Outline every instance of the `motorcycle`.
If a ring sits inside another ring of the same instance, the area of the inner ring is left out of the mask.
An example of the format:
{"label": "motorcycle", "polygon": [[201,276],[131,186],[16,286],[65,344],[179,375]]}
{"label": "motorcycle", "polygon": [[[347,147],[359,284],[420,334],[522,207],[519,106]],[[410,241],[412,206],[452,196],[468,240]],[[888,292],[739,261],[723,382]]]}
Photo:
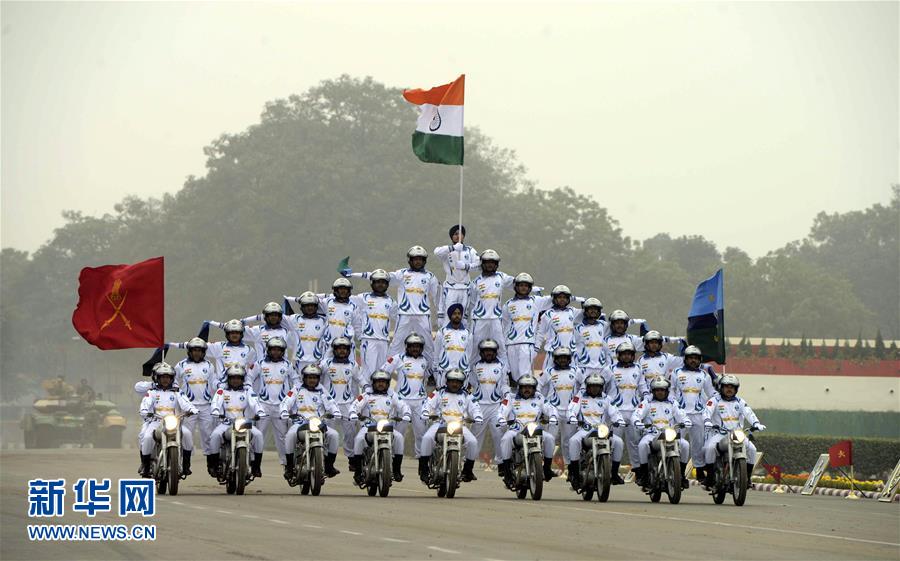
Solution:
{"label": "motorcycle", "polygon": [[253,420],[242,418],[229,419],[223,416],[222,420],[230,425],[230,440],[224,440],[219,454],[220,464],[217,473],[218,483],[226,486],[226,493],[231,494],[243,495],[247,484],[253,480],[250,465],[251,444]]}
{"label": "motorcycle", "polygon": [[608,425],[601,423],[594,426],[585,425],[584,429],[589,431],[583,440],[579,465],[581,486],[578,491],[582,496],[583,500],[591,501],[596,491],[598,501],[607,502],[611,486],[612,470],[611,454],[612,450],[610,438],[611,431]]}
{"label": "motorcycle", "polygon": [[183,457],[181,441],[182,437],[181,426],[184,414],[176,415],[170,414],[162,417],[157,416],[153,419],[162,421],[154,432],[153,436],[156,443],[156,447],[151,462],[151,472],[156,482],[157,494],[164,495],[167,491],[171,495],[177,495],[179,481],[186,478],[182,470],[182,461]]}
{"label": "motorcycle", "polygon": [[720,434],[728,435],[717,443],[716,461],[714,466],[715,482],[709,489],[715,504],[723,504],[726,494],[731,493],[735,506],[742,506],[745,502],[747,490],[749,486],[749,475],[747,471],[747,450],[746,441],[754,431],[753,427],[746,431],[742,429],[727,430],[721,427],[714,427]]}
{"label": "motorcycle", "polygon": [[[294,451],[294,457],[298,463],[294,466],[293,476],[287,481],[291,487],[300,485],[300,491],[302,495],[319,496],[325,480],[324,457],[324,434],[327,429],[321,418],[317,417],[305,418],[298,415],[292,415],[291,418],[299,427],[297,442]],[[333,418],[330,414],[324,418]]]}
{"label": "motorcycle", "polygon": [[[390,420],[384,419],[368,423],[365,438],[366,445],[359,473],[355,481],[360,488],[365,488],[369,496],[373,496],[377,494],[382,497],[388,496],[393,481],[392,464],[394,437],[394,426],[392,422],[401,422],[401,418],[391,418]],[[360,417],[361,421],[365,422],[368,417]]]}
{"label": "motorcycle", "polygon": [[[649,495],[652,502],[659,502],[663,492],[667,493],[670,504],[678,504],[681,498],[682,486],[680,463],[680,447],[677,429],[671,427],[667,427],[659,432],[659,436],[650,443],[650,451],[648,464],[649,472],[647,478],[648,482],[645,492]],[[684,428],[684,424],[679,424],[677,428]]]}
{"label": "motorcycle", "polygon": [[[517,499],[525,499],[529,492],[533,500],[540,500],[542,496],[544,478],[543,473],[543,430],[540,424],[536,422],[528,422],[524,427],[513,439],[513,452],[509,473],[503,478],[507,488],[516,493]],[[508,426],[516,426],[518,421],[507,421]]]}
{"label": "motorcycle", "polygon": [[[462,430],[464,423],[456,420],[446,423],[442,423],[435,436],[436,443],[429,461],[429,476],[426,484],[428,488],[437,490],[437,496],[441,498],[453,498],[460,484],[460,474],[462,467],[463,434]],[[431,420],[437,420],[440,418],[432,415]],[[468,418],[465,423],[472,422]]]}

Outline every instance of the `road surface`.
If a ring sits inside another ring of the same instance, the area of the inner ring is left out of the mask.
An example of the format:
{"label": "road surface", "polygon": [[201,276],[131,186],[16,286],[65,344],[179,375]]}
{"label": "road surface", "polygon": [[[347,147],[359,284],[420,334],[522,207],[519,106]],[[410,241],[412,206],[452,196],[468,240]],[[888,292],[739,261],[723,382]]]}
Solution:
{"label": "road surface", "polygon": [[[252,482],[245,497],[229,496],[206,473],[202,456],[193,475],[182,483],[178,497],[158,497],[157,515],[151,519],[119,518],[115,512],[90,519],[83,513],[71,513],[72,485],[78,477],[134,478],[138,461],[135,450],[57,450],[3,451],[0,456],[0,559],[166,560],[279,559],[371,559],[490,560],[543,559],[817,559],[900,559],[900,509],[897,504],[819,496],[803,497],[750,491],[746,506],[713,505],[711,498],[693,486],[679,505],[654,504],[633,485],[614,487],[609,503],[585,502],[557,478],[546,486],[543,501],[518,500],[502,486],[495,473],[478,471],[479,481],[463,485],[455,499],[440,499],[418,482],[413,461],[404,462],[405,481],[394,486],[388,499],[371,498],[350,483],[345,460],[338,460],[342,475],[328,481],[321,497],[302,496],[283,482],[275,454],[267,454],[263,464],[264,478]],[[66,515],[49,523],[80,524],[153,523],[158,528],[155,542],[28,542],[25,525],[48,522],[28,518],[27,479],[66,477],[68,482]]]}

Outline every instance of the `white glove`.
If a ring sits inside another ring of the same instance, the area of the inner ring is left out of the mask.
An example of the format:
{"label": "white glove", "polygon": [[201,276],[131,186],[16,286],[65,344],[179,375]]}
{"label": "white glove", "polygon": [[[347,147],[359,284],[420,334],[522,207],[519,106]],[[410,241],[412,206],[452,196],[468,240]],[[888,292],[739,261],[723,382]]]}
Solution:
{"label": "white glove", "polygon": [[410,415],[403,415],[401,419],[405,422],[411,422],[411,418]]}
{"label": "white glove", "polygon": [[349,420],[352,421],[358,421],[359,419],[358,415],[354,413],[351,413],[349,416]]}
{"label": "white glove", "polygon": [[557,426],[558,424],[558,419],[555,417],[551,417],[549,420],[548,424],[551,426]]}
{"label": "white glove", "polygon": [[455,251],[462,251],[464,248],[464,244],[460,243],[458,243],[452,246]]}
{"label": "white glove", "polygon": [[756,423],[754,426],[757,431],[765,431],[767,427],[763,424],[759,423]]}

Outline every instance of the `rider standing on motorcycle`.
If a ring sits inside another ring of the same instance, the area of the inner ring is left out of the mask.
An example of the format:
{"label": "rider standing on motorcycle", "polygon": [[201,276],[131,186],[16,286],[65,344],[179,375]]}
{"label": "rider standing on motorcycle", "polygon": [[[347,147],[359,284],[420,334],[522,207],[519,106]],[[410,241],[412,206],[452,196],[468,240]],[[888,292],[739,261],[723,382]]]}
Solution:
{"label": "rider standing on motorcycle", "polygon": [[[567,414],[568,424],[582,427],[568,440],[569,458],[568,471],[573,489],[577,490],[581,487],[580,474],[580,458],[582,442],[596,426],[602,423],[614,428],[624,426],[625,421],[610,397],[603,393],[603,377],[595,373],[585,377],[585,390],[578,395],[574,396],[568,407]],[[611,484],[620,485],[625,482],[619,475],[619,469],[624,449],[624,441],[618,436],[612,433],[609,438],[611,445]]]}
{"label": "rider standing on motorcycle", "polygon": [[[513,450],[513,439],[524,429],[526,424],[531,422],[540,423],[542,416],[547,418],[550,426],[558,425],[557,408],[537,392],[537,380],[531,375],[525,375],[519,379],[517,392],[514,397],[504,399],[501,403],[497,424],[501,427],[505,425],[510,426],[501,439],[501,452],[502,462],[499,467],[498,474],[502,477],[506,477],[511,471],[511,461]],[[545,481],[550,481],[555,475],[551,469],[556,441],[553,433],[547,432],[543,434],[543,450],[544,454],[543,475]]]}
{"label": "rider standing on motorcycle", "polygon": [[[261,314],[246,317],[242,319],[244,339],[254,345],[257,356],[265,356],[267,341],[273,337],[279,337],[286,342],[296,341],[297,335],[297,330],[293,322],[285,320],[282,306],[275,302],[270,302],[265,305]],[[224,325],[218,322],[210,321],[211,326],[225,329]],[[247,326],[247,322],[258,322],[263,321],[263,325]]]}
{"label": "rider standing on motorcycle", "polygon": [[[472,419],[476,425],[484,423],[482,412],[477,401],[463,389],[467,377],[459,368],[446,372],[446,386],[432,393],[422,408],[421,417],[425,420],[432,416],[440,418],[423,435],[420,448],[421,452],[419,459],[419,474],[422,481],[427,481],[430,457],[434,448],[437,430],[451,421],[457,421],[464,423],[467,418]],[[461,481],[473,481],[477,479],[473,471],[474,464],[479,452],[477,439],[464,424],[462,430],[465,452],[465,460],[461,477]]]}
{"label": "rider standing on motorcycle", "polygon": [[603,371],[604,387],[607,394],[613,398],[613,404],[617,406],[626,422],[626,426],[615,428],[614,433],[624,440],[629,454],[629,459],[632,464],[632,471],[636,472],[638,463],[638,442],[640,438],[635,427],[632,422],[632,415],[635,409],[649,393],[643,376],[639,366],[634,363],[635,355],[635,348],[631,341],[623,341],[616,349],[616,355],[617,361]]}
{"label": "rider standing on motorcycle", "polygon": [[515,296],[504,303],[501,317],[502,329],[505,334],[504,343],[507,350],[507,361],[509,365],[512,380],[517,381],[520,377],[532,373],[534,360],[537,354],[536,339],[540,314],[552,305],[552,296],[536,296],[531,294],[534,288],[532,275],[523,272],[518,274],[514,279],[514,287]]}
{"label": "rider standing on motorcycle", "polygon": [[645,324],[647,320],[641,319],[631,319],[625,311],[618,309],[612,312],[609,317],[609,332],[604,338],[604,343],[610,355],[616,354],[619,345],[624,342],[630,342],[637,351],[643,351],[643,341],[639,336],[627,333],[628,327],[636,323]]}
{"label": "rider standing on motorcycle", "polygon": [[319,307],[319,297],[311,291],[306,291],[298,297],[289,297],[285,300],[298,303],[301,313],[288,316],[287,321],[296,328],[296,344],[294,356],[294,368],[297,373],[310,364],[318,364],[325,354],[325,344],[324,340],[328,325],[325,316],[318,313]]}
{"label": "rider standing on motorcycle", "polygon": [[713,388],[712,381],[707,371],[701,368],[702,353],[698,347],[691,345],[685,349],[683,359],[683,366],[675,369],[671,376],[673,383],[673,396],[679,405],[684,409],[692,423],[689,433],[689,438],[691,446],[691,457],[696,470],[696,477],[698,481],[703,481],[706,462],[704,452],[705,431],[704,422],[704,406],[707,401],[719,395]]}
{"label": "rider standing on motorcycle", "polygon": [[[553,351],[553,366],[544,372],[540,381],[539,389],[544,396],[556,396],[556,417],[566,419],[567,409],[573,397],[578,395],[581,389],[584,378],[584,374],[580,368],[571,366],[572,358],[572,351],[566,346],[561,346]],[[567,423],[559,424],[557,440],[561,445],[564,462],[568,464],[573,458],[569,458],[569,450],[566,445],[575,432],[575,427]]]}
{"label": "rider standing on motorcycle", "polygon": [[[141,476],[147,478],[152,477],[151,470],[152,456],[155,444],[154,431],[159,427],[161,418],[167,415],[174,415],[183,414],[189,416],[197,413],[195,406],[174,386],[175,370],[168,364],[163,362],[155,366],[153,376],[155,384],[153,388],[147,391],[142,400],[139,409],[141,417],[145,420],[139,439],[141,451]],[[190,461],[193,444],[192,434],[184,424],[182,424],[182,469],[184,475],[191,475]]]}
{"label": "rider standing on motorcycle", "polygon": [[389,287],[390,277],[387,272],[381,269],[377,269],[369,275],[372,290],[352,297],[353,301],[357,303],[356,332],[360,346],[360,357],[362,366],[360,374],[366,386],[372,375],[388,358],[389,336],[392,327],[396,328],[398,308],[396,301],[387,292]]}
{"label": "rider standing on motorcycle", "polygon": [[609,332],[608,323],[603,319],[601,302],[596,298],[586,298],[582,305],[583,314],[582,321],[575,326],[575,351],[576,363],[583,371],[586,377],[595,373],[599,374],[603,369],[611,364],[611,355],[604,344],[604,338]]}
{"label": "rider standing on motorcycle", "polygon": [[[297,418],[293,425],[288,429],[283,442],[286,453],[286,460],[284,466],[284,478],[290,480],[294,471],[294,452],[300,427],[311,418],[316,417],[323,418],[328,414],[339,420],[343,418],[340,409],[321,384],[322,369],[315,365],[307,365],[302,372],[302,385],[288,391],[279,408],[281,419]],[[337,431],[323,423],[326,454],[324,460],[325,476],[331,478],[341,473],[334,466],[339,445],[339,441]]]}
{"label": "rider standing on motorcycle", "polygon": [[[574,333],[576,324],[581,322],[582,311],[569,306],[572,299],[572,293],[566,285],[557,285],[551,292],[553,305],[541,316],[538,326],[537,339],[537,348],[547,351],[543,367],[545,371],[552,366],[552,352],[561,347],[565,347],[574,352],[575,348]],[[576,297],[576,301],[584,302],[584,298]]]}
{"label": "rider standing on motorcycle", "polygon": [[[354,422],[358,421],[360,415],[368,417],[368,423],[377,423],[378,421],[399,418],[406,422],[411,421],[411,412],[406,402],[395,393],[389,390],[391,375],[383,370],[376,370],[371,377],[369,390],[359,395],[350,407],[349,416],[350,420]],[[392,473],[394,481],[400,482],[403,478],[401,471],[404,449],[404,435],[397,429],[393,430]],[[365,451],[367,427],[363,425],[355,436],[353,454],[350,458],[350,468],[357,477],[361,472],[360,465]]]}
{"label": "rider standing on motorcycle", "polygon": [[332,351],[331,343],[339,337],[344,337],[353,342],[355,335],[355,328],[357,313],[357,303],[352,298],[352,283],[348,278],[340,277],[334,281],[332,286],[333,294],[317,294],[320,303],[318,312],[326,317],[327,327],[324,338],[324,344],[327,357]]}
{"label": "rider standing on motorcycle", "polygon": [[[397,392],[410,408],[412,413],[412,424],[414,443],[414,449],[416,457],[420,457],[420,444],[422,436],[425,432],[426,424],[421,416],[422,406],[427,394],[425,390],[425,381],[431,365],[423,354],[425,339],[417,333],[412,333],[405,338],[406,352],[391,356],[380,369],[392,375],[396,373],[396,384]],[[398,427],[401,433],[405,433],[406,424],[402,428]]]}
{"label": "rider standing on motorcycle", "polygon": [[294,384],[296,377],[295,371],[285,357],[287,345],[284,339],[276,336],[268,339],[266,343],[266,358],[260,361],[251,373],[249,383],[255,392],[262,407],[266,414],[258,423],[259,430],[265,435],[268,428],[272,428],[280,463],[285,465],[285,456],[284,441],[288,423],[279,416],[279,407],[286,394]]}
{"label": "rider standing on motorcycle", "polygon": [[341,413],[341,429],[342,441],[345,454],[348,458],[353,455],[353,439],[355,434],[356,424],[349,420],[350,408],[359,390],[365,385],[358,379],[359,373],[359,366],[350,358],[352,345],[350,340],[345,337],[338,337],[331,342],[332,354],[321,363],[322,376],[321,383],[327,394],[337,405]]}
{"label": "rider standing on motorcycle", "polygon": [[[735,375],[725,374],[720,379],[719,389],[720,393],[707,401],[704,413],[704,424],[707,428],[718,427],[725,431],[742,428],[746,420],[753,430],[762,431],[767,427],[760,423],[756,415],[747,403],[742,398],[736,397],[741,382]],[[717,444],[725,435],[720,433],[709,434],[703,449],[706,465],[713,466],[716,460]],[[756,458],[756,448],[753,441],[746,439],[748,480],[753,470]],[[708,487],[714,485],[715,469],[709,469],[706,475]]]}
{"label": "rider standing on motorcycle", "polygon": [[[205,358],[214,364],[216,377],[216,387],[224,386],[224,373],[230,366],[239,365],[250,371],[258,359],[255,349],[243,342],[244,334],[244,324],[239,320],[233,319],[221,324],[226,340],[217,342],[207,343]],[[192,340],[187,342],[173,342],[167,344],[171,347],[187,349]],[[204,330],[208,329],[207,325],[215,322],[204,322]]]}
{"label": "rider standing on motorcycle", "polygon": [[[211,454],[207,456],[207,468],[211,476],[215,477],[220,461],[220,452],[224,439],[230,439],[230,422],[240,418],[248,418],[258,419],[267,415],[251,388],[245,385],[246,371],[242,366],[236,365],[228,368],[225,373],[227,387],[217,390],[210,405],[213,417],[225,417],[229,422],[224,422],[215,428],[210,437],[210,446]],[[251,462],[252,475],[257,478],[262,476],[261,469],[264,441],[263,434],[256,426],[250,427],[251,435],[250,443],[254,457]]]}
{"label": "rider standing on motorcycle", "polygon": [[500,261],[500,255],[493,249],[486,249],[479,257],[479,266],[482,272],[469,286],[468,306],[474,342],[469,352],[469,363],[474,363],[478,357],[478,344],[485,339],[492,339],[498,342],[498,355],[502,361],[506,361],[506,349],[503,343],[502,308],[502,294],[505,289],[512,289],[514,282],[514,277],[498,270]]}
{"label": "rider standing on motorcycle", "polygon": [[[637,472],[638,483],[642,486],[647,487],[648,461],[651,442],[659,436],[660,432],[667,428],[682,425],[688,429],[692,424],[683,410],[673,401],[669,399],[669,381],[662,377],[658,377],[651,382],[650,386],[652,397],[643,401],[633,413],[632,420],[636,428],[645,429],[645,433],[638,444],[638,455],[641,462]],[[683,438],[679,438],[680,463],[682,487],[687,489],[689,485],[685,472],[690,452],[689,443]]]}
{"label": "rider standing on motorcycle", "polygon": [[187,342],[187,357],[176,364],[175,369],[175,384],[197,409],[197,415],[188,417],[183,420],[183,426],[192,434],[198,418],[200,423],[200,432],[202,447],[205,455],[210,453],[209,442],[209,437],[214,425],[214,421],[210,413],[210,401],[218,386],[218,377],[214,372],[214,366],[205,359],[208,344],[202,338],[196,337]]}
{"label": "rider standing on motorcycle", "polygon": [[663,337],[658,331],[650,330],[642,338],[644,351],[637,361],[645,378],[645,382],[649,384],[654,379],[659,376],[666,378],[674,388],[674,380],[671,373],[683,363],[681,358],[661,350],[664,343],[675,342],[681,342],[682,338],[670,337]]}
{"label": "rider standing on motorcycle", "polygon": [[478,450],[482,449],[485,436],[490,427],[494,449],[494,463],[499,464],[501,457],[500,443],[505,428],[497,426],[501,401],[509,396],[510,391],[509,382],[509,371],[507,365],[498,358],[498,343],[491,339],[486,339],[479,343],[480,360],[470,369],[468,381],[473,397],[479,402],[485,422],[472,428],[478,442]]}
{"label": "rider standing on motorcycle", "polygon": [[434,377],[436,388],[442,388],[445,384],[445,373],[452,369],[458,369],[466,372],[469,368],[469,357],[471,350],[473,338],[473,333],[469,331],[463,321],[464,308],[462,304],[455,303],[450,305],[447,311],[448,322],[437,330],[434,336],[434,348],[436,362],[432,373]]}

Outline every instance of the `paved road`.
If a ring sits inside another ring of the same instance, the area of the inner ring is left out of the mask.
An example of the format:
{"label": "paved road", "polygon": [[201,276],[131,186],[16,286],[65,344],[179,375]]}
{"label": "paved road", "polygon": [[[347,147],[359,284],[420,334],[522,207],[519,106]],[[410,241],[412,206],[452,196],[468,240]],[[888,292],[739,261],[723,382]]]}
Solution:
{"label": "paved road", "polygon": [[[252,483],[245,497],[229,496],[204,473],[196,473],[183,483],[178,497],[159,497],[155,542],[30,543],[24,527],[35,520],[27,518],[26,482],[30,477],[67,478],[70,486],[79,477],[133,478],[137,465],[136,452],[117,449],[0,452],[0,557],[4,559],[152,559],[156,560],[283,559],[431,559],[435,560],[592,559],[885,559],[900,560],[900,509],[896,504],[751,492],[746,507],[717,506],[696,487],[687,492],[681,505],[653,504],[632,485],[614,488],[610,503],[584,502],[559,480],[549,483],[542,501],[520,501],[502,487],[495,473],[480,472],[478,481],[463,486],[454,500],[439,499],[416,480],[412,461],[405,464],[406,480],[393,488],[389,499],[371,498],[350,484],[347,473],[328,481],[321,497],[304,497],[284,483],[273,453],[263,462],[265,477]],[[121,520],[115,515],[99,514],[91,523],[136,523],[134,516]],[[88,523],[87,515],[74,512],[52,523]],[[71,488],[66,503],[71,506]]]}

